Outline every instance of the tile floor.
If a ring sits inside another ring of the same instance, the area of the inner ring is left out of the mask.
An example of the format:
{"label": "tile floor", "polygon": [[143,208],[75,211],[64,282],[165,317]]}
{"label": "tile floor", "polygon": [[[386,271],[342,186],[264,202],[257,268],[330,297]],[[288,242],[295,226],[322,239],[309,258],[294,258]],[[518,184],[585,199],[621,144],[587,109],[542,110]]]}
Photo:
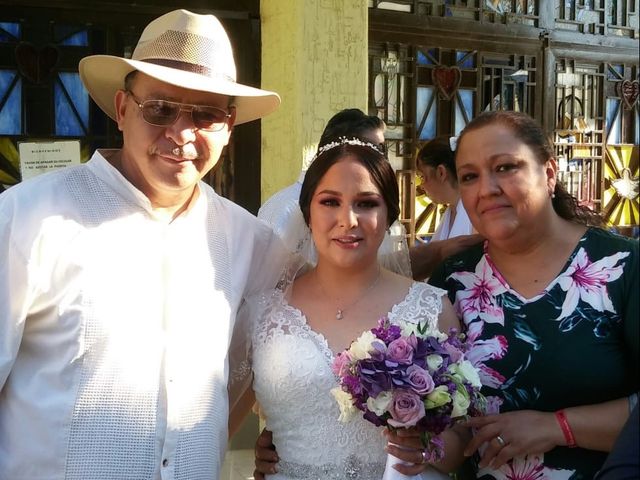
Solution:
{"label": "tile floor", "polygon": [[254,453],[252,449],[242,449],[240,450],[229,450],[227,452],[220,477],[220,480],[253,480],[254,460]]}

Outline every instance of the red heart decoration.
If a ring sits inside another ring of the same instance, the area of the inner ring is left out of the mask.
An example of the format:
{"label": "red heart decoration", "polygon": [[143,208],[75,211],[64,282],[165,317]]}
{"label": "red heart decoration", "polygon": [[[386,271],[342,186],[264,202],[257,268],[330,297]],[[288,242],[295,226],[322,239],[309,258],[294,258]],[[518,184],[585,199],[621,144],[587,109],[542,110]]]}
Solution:
{"label": "red heart decoration", "polygon": [[461,82],[461,72],[459,68],[455,66],[450,67],[442,66],[437,66],[432,71],[432,81],[436,86],[442,99],[447,100],[451,100],[455,94]]}
{"label": "red heart decoration", "polygon": [[618,95],[623,99],[625,108],[628,110],[632,110],[636,102],[637,102],[640,91],[640,86],[638,80],[625,80],[621,82],[616,84],[617,90]]}
{"label": "red heart decoration", "polygon": [[25,78],[34,83],[39,84],[47,80],[54,71],[58,62],[59,52],[55,47],[48,45],[38,50],[34,45],[26,42],[22,42],[15,48],[15,53],[17,65],[20,72]]}

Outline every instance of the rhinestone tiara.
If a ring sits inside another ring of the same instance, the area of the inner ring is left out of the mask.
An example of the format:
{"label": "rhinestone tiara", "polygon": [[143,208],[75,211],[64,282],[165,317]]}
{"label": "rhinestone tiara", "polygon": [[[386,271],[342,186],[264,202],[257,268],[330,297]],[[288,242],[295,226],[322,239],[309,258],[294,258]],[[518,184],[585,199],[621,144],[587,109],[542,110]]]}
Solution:
{"label": "rhinestone tiara", "polygon": [[382,152],[378,145],[372,143],[361,139],[357,137],[346,137],[342,136],[335,140],[325,144],[319,147],[317,151],[313,157],[311,163],[312,163],[321,155],[330,150],[347,144],[361,146],[369,148],[373,150],[380,155],[384,156],[384,152]]}

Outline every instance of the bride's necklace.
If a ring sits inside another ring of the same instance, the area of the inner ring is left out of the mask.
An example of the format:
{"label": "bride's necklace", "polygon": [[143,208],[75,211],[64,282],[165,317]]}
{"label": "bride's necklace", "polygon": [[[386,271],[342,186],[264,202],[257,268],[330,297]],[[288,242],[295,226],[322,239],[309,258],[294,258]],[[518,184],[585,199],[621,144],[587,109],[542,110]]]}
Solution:
{"label": "bride's necklace", "polygon": [[[381,269],[379,268],[376,276],[372,283],[355,299],[347,305],[340,308],[338,305],[336,308],[336,313],[335,318],[338,320],[342,320],[344,317],[347,310],[353,307],[366,297],[369,292],[376,286],[381,276]],[[317,276],[317,270],[316,272],[316,277],[319,285],[325,297],[329,297],[322,283]]]}

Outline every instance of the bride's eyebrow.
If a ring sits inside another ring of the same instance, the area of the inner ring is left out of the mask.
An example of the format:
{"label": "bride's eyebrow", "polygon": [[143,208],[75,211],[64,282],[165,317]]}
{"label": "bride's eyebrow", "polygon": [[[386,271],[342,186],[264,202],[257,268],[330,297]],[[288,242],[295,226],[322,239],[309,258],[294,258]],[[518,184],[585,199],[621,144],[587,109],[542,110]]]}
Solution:
{"label": "bride's eyebrow", "polygon": [[341,192],[333,190],[328,189],[324,189],[326,190],[319,191],[314,194],[316,195],[325,194],[330,195],[334,195],[341,196],[342,194]]}

